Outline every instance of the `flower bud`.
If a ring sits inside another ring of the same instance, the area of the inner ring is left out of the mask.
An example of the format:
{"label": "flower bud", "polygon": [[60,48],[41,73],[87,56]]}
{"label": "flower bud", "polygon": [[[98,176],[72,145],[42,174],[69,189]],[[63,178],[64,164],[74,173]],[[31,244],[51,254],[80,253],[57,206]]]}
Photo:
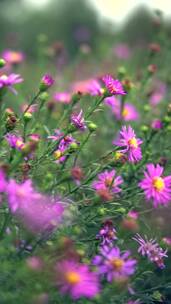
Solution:
{"label": "flower bud", "polygon": [[39,96],[39,98],[42,102],[46,102],[48,100],[49,96],[50,95],[46,92],[42,92]]}
{"label": "flower bud", "polygon": [[92,122],[88,124],[88,128],[90,132],[92,132],[96,131],[97,127],[98,126],[94,123]]}
{"label": "flower bud", "polygon": [[46,74],[42,77],[42,78],[39,89],[42,93],[43,92],[47,90],[54,84],[54,79],[50,76],[52,75]]}
{"label": "flower bud", "polygon": [[146,104],[146,106],[145,104],[143,108],[145,112],[149,112],[151,109],[150,105]]}
{"label": "flower bud", "polygon": [[141,127],[141,131],[145,133],[147,133],[149,131],[149,127],[145,125],[142,125]]}
{"label": "flower bud", "polygon": [[2,68],[6,65],[6,61],[5,60],[1,58],[0,61],[0,68]]}
{"label": "flower bud", "polygon": [[152,74],[156,73],[157,69],[157,66],[154,64],[150,64],[147,68],[148,72],[151,74]]}
{"label": "flower bud", "polygon": [[61,158],[62,156],[62,152],[60,150],[56,150],[53,154],[54,158],[57,160]]}
{"label": "flower bud", "polygon": [[69,147],[69,149],[71,152],[77,150],[79,146],[78,145],[76,142],[72,142]]}
{"label": "flower bud", "polygon": [[29,122],[32,118],[32,114],[29,112],[25,112],[23,116],[23,118],[25,122]]}

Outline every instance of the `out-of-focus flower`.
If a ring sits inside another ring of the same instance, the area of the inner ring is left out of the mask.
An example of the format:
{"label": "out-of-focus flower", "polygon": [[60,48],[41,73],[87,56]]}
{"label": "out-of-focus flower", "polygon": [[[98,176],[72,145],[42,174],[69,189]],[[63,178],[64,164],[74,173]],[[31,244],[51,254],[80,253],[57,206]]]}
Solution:
{"label": "out-of-focus flower", "polygon": [[72,177],[75,181],[77,185],[79,185],[81,180],[82,180],[84,176],[82,168],[81,168],[77,166],[75,168],[74,166],[71,170],[71,175]]}
{"label": "out-of-focus flower", "polygon": [[149,46],[150,51],[154,53],[156,53],[160,52],[161,48],[159,44],[157,43],[150,43]]}
{"label": "out-of-focus flower", "polygon": [[54,83],[55,82],[51,75],[47,74],[46,74],[42,77],[40,85],[40,91],[45,91],[49,89]]}
{"label": "out-of-focus flower", "polygon": [[135,272],[135,268],[137,263],[135,259],[133,259],[129,258],[131,252],[127,251],[122,254],[119,249],[120,248],[116,247],[111,248],[107,246],[105,246],[100,248],[100,255],[95,256],[93,260],[93,264],[97,266],[97,272],[102,275],[106,276],[108,282],[112,282],[114,280],[118,281],[122,279],[126,279],[127,278]]}
{"label": "out-of-focus flower", "polygon": [[152,74],[156,73],[157,69],[157,66],[154,64],[150,64],[147,68],[148,72]]}
{"label": "out-of-focus flower", "polygon": [[112,108],[112,112],[113,112],[117,120],[121,120],[122,119],[125,121],[135,121],[139,119],[139,114],[134,105],[133,105],[129,103],[125,103],[123,109],[122,114],[121,111],[121,101],[114,96],[111,96],[104,99],[104,103]]}
{"label": "out-of-focus flower", "polygon": [[116,79],[113,79],[111,75],[104,75],[106,76],[102,77],[102,80],[105,86],[109,92],[110,94],[115,95],[124,95],[127,93],[124,90],[122,85],[120,81]]}
{"label": "out-of-focus flower", "polygon": [[120,147],[123,147],[123,149],[118,152],[120,152],[127,155],[128,156],[128,160],[133,163],[140,161],[142,158],[142,154],[140,146],[143,142],[141,139],[137,138],[136,139],[136,135],[134,131],[131,127],[132,126],[125,127],[127,126],[123,126],[121,130],[117,139],[113,141],[113,144]]}
{"label": "out-of-focus flower", "polygon": [[26,261],[27,266],[31,269],[36,271],[40,271],[41,270],[43,266],[43,262],[40,257],[36,256],[30,256],[32,257],[28,257]]}
{"label": "out-of-focus flower", "polygon": [[15,74],[13,73],[7,76],[8,75],[4,75],[6,74],[0,76],[0,90],[4,88],[9,88],[9,90],[15,94],[17,93],[15,89],[14,90],[13,85],[23,82],[23,80],[19,74]]}
{"label": "out-of-focus flower", "polygon": [[107,170],[99,174],[98,175],[98,180],[93,182],[92,185],[92,186],[101,197],[105,198],[105,191],[106,193],[106,198],[109,197],[113,198],[113,194],[117,194],[117,193],[121,192],[121,190],[119,186],[123,183],[123,180],[121,176],[116,176],[116,170],[108,171]]}
{"label": "out-of-focus flower", "polygon": [[129,59],[131,55],[131,51],[128,45],[124,43],[119,43],[121,44],[117,44],[114,48],[113,50],[115,55],[120,59]]}
{"label": "out-of-focus flower", "polygon": [[7,183],[5,174],[3,170],[1,168],[0,170],[0,192],[5,192],[6,190]]}
{"label": "out-of-focus flower", "polygon": [[163,128],[163,124],[161,120],[157,119],[156,119],[152,121],[151,126],[152,128],[158,130],[158,129],[162,129]]}
{"label": "out-of-focus flower", "polygon": [[67,92],[56,92],[53,97],[55,101],[66,104],[69,104],[71,101],[71,93]]}
{"label": "out-of-focus flower", "polygon": [[166,91],[167,87],[166,89],[166,85],[165,83],[158,80],[154,83],[154,86],[153,91],[150,97],[150,104],[154,106],[160,103],[163,98],[165,97]]}
{"label": "out-of-focus flower", "polygon": [[162,240],[164,243],[170,246],[171,246],[171,237],[164,237]]}
{"label": "out-of-focus flower", "polygon": [[71,121],[72,123],[76,128],[82,130],[80,131],[85,131],[86,127],[87,128],[85,123],[83,115],[83,111],[81,110],[78,114],[74,114],[74,112],[71,116]]}
{"label": "out-of-focus flower", "polygon": [[75,300],[80,298],[83,297],[92,298],[96,296],[99,292],[100,291],[98,279],[96,273],[92,272],[87,265],[76,262],[74,261],[64,260],[59,262],[56,266],[57,278],[57,283],[60,289],[60,292],[63,294],[69,293],[71,297]]}
{"label": "out-of-focus flower", "polygon": [[23,148],[24,144],[23,139],[21,137],[17,136],[14,134],[8,133],[5,137],[5,138],[10,146],[12,148],[16,149],[20,151]]}
{"label": "out-of-focus flower", "polygon": [[164,268],[165,266],[163,260],[164,257],[167,257],[167,250],[164,251],[155,240],[152,239],[148,240],[146,236],[144,240],[139,234],[136,234],[136,235],[133,239],[138,242],[140,246],[138,250],[139,253],[143,256],[147,256],[148,259],[152,262],[156,263],[159,268]]}
{"label": "out-of-focus flower", "polygon": [[104,91],[104,90],[101,86],[98,80],[96,79],[89,79],[85,80],[76,82],[72,85],[72,93],[79,92],[83,94],[89,94],[93,96],[99,95],[99,96],[103,95]]}
{"label": "out-of-focus flower", "polygon": [[145,178],[139,183],[140,188],[144,190],[147,201],[152,200],[153,202],[154,207],[156,207],[159,205],[168,205],[168,204],[171,200],[171,176],[169,176],[163,177],[163,174],[164,168],[158,164],[156,166],[153,164],[147,164],[147,173],[145,170],[144,174]]}
{"label": "out-of-focus flower", "polygon": [[106,220],[108,221],[105,221],[102,227],[99,231],[99,232],[96,236],[96,238],[100,240],[101,242],[101,246],[108,245],[112,245],[113,241],[114,241],[117,239],[116,235],[116,231],[111,220]]}
{"label": "out-of-focus flower", "polygon": [[28,180],[21,184],[17,184],[15,180],[11,179],[8,184],[6,189],[7,193],[9,206],[13,214],[15,214],[23,223],[25,227],[33,233],[37,233],[46,231],[50,231],[58,226],[61,222],[64,211],[64,203],[63,203],[56,199],[56,200],[35,191],[30,180]]}
{"label": "out-of-focus flower", "polygon": [[6,59],[6,62],[10,64],[15,64],[13,65],[21,63],[24,61],[25,57],[24,53],[20,51],[15,51],[7,49],[8,50],[6,50],[2,53],[2,57],[5,61]]}

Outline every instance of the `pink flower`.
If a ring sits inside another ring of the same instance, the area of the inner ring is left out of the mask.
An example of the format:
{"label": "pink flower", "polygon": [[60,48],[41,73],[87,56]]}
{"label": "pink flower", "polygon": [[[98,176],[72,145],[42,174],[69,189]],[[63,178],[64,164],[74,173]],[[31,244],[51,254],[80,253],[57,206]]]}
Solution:
{"label": "pink flower", "polygon": [[72,97],[70,93],[66,92],[56,92],[53,97],[55,101],[66,104],[69,104],[71,101],[71,97]]}
{"label": "pink flower", "polygon": [[131,53],[130,49],[127,44],[123,43],[119,43],[121,44],[117,44],[114,48],[114,52],[117,57],[121,59],[128,59],[130,57]]}
{"label": "pink flower", "polygon": [[42,77],[41,82],[40,89],[41,91],[45,91],[51,87],[54,83],[55,82],[51,75],[47,74],[46,74]]}
{"label": "pink flower", "polygon": [[161,120],[157,119],[156,119],[152,121],[151,126],[153,129],[159,130],[163,128],[163,124]]}
{"label": "pink flower", "polygon": [[105,75],[102,79],[103,82],[110,94],[115,95],[124,95],[127,93],[124,90],[122,85],[120,81],[116,79],[114,80],[111,75]]}
{"label": "pink flower", "polygon": [[13,74],[8,75],[10,76],[5,75],[5,74],[0,76],[0,89],[7,87],[8,87],[10,91],[11,91],[15,94],[17,93],[15,89],[14,90],[13,85],[17,84],[22,82],[23,80],[20,75],[12,73]]}
{"label": "pink flower", "polygon": [[129,103],[125,103],[122,113],[121,112],[121,101],[117,99],[116,98],[115,96],[112,96],[105,98],[104,103],[112,108],[112,112],[113,112],[117,120],[123,119],[125,121],[135,121],[139,119],[139,114],[136,109],[135,106]]}
{"label": "pink flower", "polygon": [[101,193],[102,190],[106,190],[108,193],[108,191],[114,194],[114,193],[118,193],[122,191],[121,190],[119,186],[123,183],[123,180],[121,176],[116,176],[116,172],[114,169],[110,171],[107,171],[107,170],[99,174],[98,175],[98,180],[93,182],[92,187],[98,192],[96,193]]}
{"label": "pink flower", "polygon": [[145,167],[147,167],[147,172],[143,172],[145,177],[139,184],[140,188],[144,190],[145,194],[147,200],[152,200],[153,202],[154,207],[156,207],[159,205],[167,205],[171,200],[171,176],[169,176],[163,177],[163,174],[164,168],[158,164],[156,166],[153,164],[149,164]]}
{"label": "pink flower", "polygon": [[104,90],[101,86],[98,80],[96,79],[89,79],[85,80],[76,82],[72,85],[72,89],[73,93],[78,92],[80,92],[84,94],[89,94],[93,96],[99,95],[99,96],[103,95],[104,91]]}
{"label": "pink flower", "polygon": [[118,151],[120,152],[127,155],[129,161],[133,163],[140,161],[142,159],[142,155],[141,148],[139,147],[143,142],[141,139],[137,138],[136,137],[134,130],[130,127],[132,126],[128,126],[128,128],[125,126],[123,126],[119,134],[119,137],[112,143],[120,147],[123,147],[123,149]]}
{"label": "pink flower", "polygon": [[64,211],[64,204],[58,200],[53,200],[49,197],[35,191],[35,189],[33,188],[31,180],[28,180],[21,184],[17,184],[15,180],[11,179],[8,184],[6,189],[7,193],[8,200],[9,206],[13,214],[15,214],[23,223],[25,227],[33,233],[37,233],[45,231],[50,230],[50,231],[55,228],[60,224]]}
{"label": "pink flower", "polygon": [[88,266],[74,261],[73,261],[64,260],[59,262],[56,266],[57,276],[57,282],[59,286],[61,294],[69,293],[71,297],[75,300],[80,298],[82,297],[86,297],[90,299],[94,297],[98,294],[100,289],[99,286],[98,278],[96,274],[90,271]]}
{"label": "pink flower", "polygon": [[25,57],[26,56],[22,53],[24,52],[19,51],[15,51],[7,49],[8,50],[6,50],[2,53],[2,57],[7,63],[12,64],[18,64],[24,61]]}
{"label": "pink flower", "polygon": [[163,258],[168,256],[166,255],[167,251],[166,249],[165,251],[158,245],[157,241],[152,239],[148,240],[146,236],[144,240],[139,234],[136,234],[136,235],[133,239],[138,242],[140,246],[138,250],[139,254],[140,252],[142,256],[147,256],[148,258],[151,262],[155,262],[159,268],[163,268],[165,267],[164,265]]}

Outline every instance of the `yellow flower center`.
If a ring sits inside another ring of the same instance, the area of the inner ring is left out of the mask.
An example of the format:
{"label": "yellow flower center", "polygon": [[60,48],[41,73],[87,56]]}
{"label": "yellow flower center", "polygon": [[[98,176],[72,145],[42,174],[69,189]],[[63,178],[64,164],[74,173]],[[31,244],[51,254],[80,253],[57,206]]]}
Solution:
{"label": "yellow flower center", "polygon": [[125,119],[129,114],[129,110],[126,108],[124,108],[122,112],[122,115]]}
{"label": "yellow flower center", "polygon": [[0,76],[1,80],[7,80],[8,79],[7,75],[3,74],[5,75]]}
{"label": "yellow flower center", "polygon": [[152,183],[155,189],[159,192],[163,190],[165,186],[163,178],[159,177],[155,177],[154,179],[153,177],[153,182]]}
{"label": "yellow flower center", "polygon": [[23,143],[22,141],[18,139],[16,142],[16,145],[19,149]]}
{"label": "yellow flower center", "polygon": [[128,140],[129,145],[133,147],[134,148],[138,148],[138,146],[137,139],[134,137]]}
{"label": "yellow flower center", "polygon": [[80,275],[77,273],[73,271],[68,271],[70,272],[67,272],[65,277],[66,277],[67,282],[74,285],[75,284],[76,284],[80,282]]}
{"label": "yellow flower center", "polygon": [[105,180],[105,184],[108,188],[109,187],[111,186],[113,182],[113,178],[111,177],[107,177]]}
{"label": "yellow flower center", "polygon": [[11,55],[11,59],[12,61],[16,61],[20,60],[20,54],[19,54],[16,52],[12,52]]}
{"label": "yellow flower center", "polygon": [[60,150],[56,150],[54,153],[54,154],[55,159],[59,160],[57,159],[61,158],[62,154]]}
{"label": "yellow flower center", "polygon": [[120,271],[124,264],[124,261],[122,259],[118,258],[113,258],[110,263],[113,267],[114,269],[115,270]]}

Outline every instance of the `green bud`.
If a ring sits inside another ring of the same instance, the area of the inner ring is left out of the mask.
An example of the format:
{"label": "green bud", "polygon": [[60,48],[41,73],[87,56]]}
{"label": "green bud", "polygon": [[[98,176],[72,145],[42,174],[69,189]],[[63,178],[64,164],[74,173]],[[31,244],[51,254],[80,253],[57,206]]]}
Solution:
{"label": "green bud", "polygon": [[32,114],[30,112],[26,112],[25,114],[24,112],[23,118],[25,122],[29,122],[32,118]]}
{"label": "green bud", "polygon": [[170,117],[166,115],[163,119],[164,122],[166,123],[170,123],[171,121],[171,117]]}
{"label": "green bud", "polygon": [[98,214],[101,215],[105,215],[107,210],[107,209],[103,207],[99,207],[101,208],[98,208]]}
{"label": "green bud", "polygon": [[143,105],[145,106],[143,107],[145,112],[149,112],[151,109],[150,105],[146,104],[147,105]]}
{"label": "green bud", "polygon": [[97,127],[98,126],[94,123],[92,122],[88,124],[88,128],[90,132],[92,132],[96,131]]}
{"label": "green bud", "polygon": [[118,76],[121,78],[125,76],[126,75],[126,71],[125,67],[122,66],[118,68]]}
{"label": "green bud", "polygon": [[49,94],[47,92],[43,92],[39,95],[39,99],[43,102],[46,102],[49,98]]}
{"label": "green bud", "polygon": [[141,127],[141,131],[145,133],[149,131],[149,127],[145,125],[142,125]]}
{"label": "green bud", "polygon": [[122,207],[118,209],[115,211],[123,214],[127,213],[126,212],[126,209]]}
{"label": "green bud", "polygon": [[171,130],[171,125],[168,125],[166,129],[168,129],[166,130],[170,132]]}
{"label": "green bud", "polygon": [[5,60],[1,58],[0,61],[0,68],[2,68],[6,65],[6,61]]}
{"label": "green bud", "polygon": [[70,144],[70,150],[74,151],[77,150],[79,146],[78,145],[76,142],[74,142]]}

